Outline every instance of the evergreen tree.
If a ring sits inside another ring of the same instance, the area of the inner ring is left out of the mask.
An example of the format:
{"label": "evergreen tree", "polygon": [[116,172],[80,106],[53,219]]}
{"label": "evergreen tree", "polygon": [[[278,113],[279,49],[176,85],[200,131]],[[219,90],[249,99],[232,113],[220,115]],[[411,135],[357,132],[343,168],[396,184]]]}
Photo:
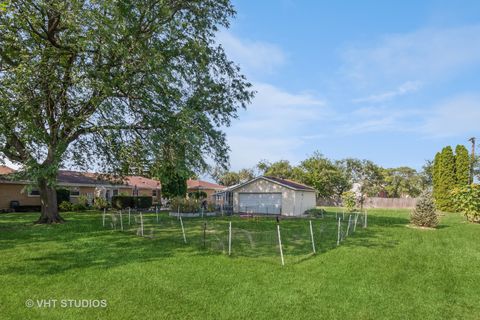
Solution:
{"label": "evergreen tree", "polygon": [[455,157],[452,148],[449,146],[443,148],[441,154],[438,168],[437,169],[436,175],[438,175],[438,182],[437,189],[435,193],[436,199],[435,198],[438,209],[445,211],[453,211],[453,205],[451,192],[456,185],[455,162]]}
{"label": "evergreen tree", "polygon": [[424,192],[419,199],[414,210],[412,211],[411,216],[411,223],[418,226],[429,227],[436,227],[438,224],[438,219],[434,202],[430,193],[428,192]]}
{"label": "evergreen tree", "polygon": [[469,183],[470,163],[470,158],[469,153],[465,146],[461,145],[457,145],[455,151],[456,154],[455,159],[455,164],[456,176],[457,186],[460,187],[467,185]]}

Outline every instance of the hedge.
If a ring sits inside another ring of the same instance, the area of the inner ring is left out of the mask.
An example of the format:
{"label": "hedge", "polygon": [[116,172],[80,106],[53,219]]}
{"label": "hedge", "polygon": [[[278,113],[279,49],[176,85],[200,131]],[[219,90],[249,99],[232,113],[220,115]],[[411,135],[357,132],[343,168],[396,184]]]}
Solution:
{"label": "hedge", "polygon": [[152,205],[152,197],[148,196],[127,196],[120,195],[116,196],[112,196],[112,207],[116,208],[117,209],[134,208],[138,208],[145,209],[150,208]]}

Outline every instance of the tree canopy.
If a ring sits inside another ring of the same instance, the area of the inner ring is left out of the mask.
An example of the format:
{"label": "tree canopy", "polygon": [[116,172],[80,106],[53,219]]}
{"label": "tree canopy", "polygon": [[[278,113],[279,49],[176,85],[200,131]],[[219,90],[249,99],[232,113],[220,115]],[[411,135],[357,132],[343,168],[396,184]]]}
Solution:
{"label": "tree canopy", "polygon": [[[221,126],[228,126],[239,108],[246,107],[253,95],[250,85],[234,63],[228,59],[222,47],[215,42],[215,34],[219,28],[226,28],[235,12],[229,0],[165,1],[132,1],[39,0],[35,1],[11,1],[0,16],[0,156],[22,165],[25,176],[39,186],[42,204],[42,215],[38,222],[58,222],[62,220],[56,207],[54,188],[58,169],[67,164],[98,166],[111,173],[123,175],[130,154],[127,148],[142,145],[141,163],[158,163],[173,156],[182,158],[183,166],[189,169],[204,170],[207,166],[207,157],[222,166],[226,166],[228,148]],[[143,168],[143,164],[136,164],[135,168]]]}

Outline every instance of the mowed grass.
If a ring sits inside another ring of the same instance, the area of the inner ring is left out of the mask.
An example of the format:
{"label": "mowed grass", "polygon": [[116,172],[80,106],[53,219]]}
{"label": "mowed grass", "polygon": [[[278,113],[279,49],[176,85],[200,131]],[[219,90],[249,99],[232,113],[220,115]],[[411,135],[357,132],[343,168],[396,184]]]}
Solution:
{"label": "mowed grass", "polygon": [[[0,214],[0,319],[480,319],[480,225],[469,224],[458,214],[443,215],[438,230],[421,230],[408,227],[408,210],[369,210],[368,229],[359,228],[336,248],[336,231],[333,209],[329,209],[327,218],[313,220],[318,253],[312,256],[307,220],[282,220],[281,224],[286,264],[282,268],[276,242],[275,221],[270,219],[250,220],[234,218],[233,256],[226,255],[226,228],[229,220],[215,217],[207,220],[206,243],[203,249],[203,221],[199,219],[184,219],[188,243],[184,244],[178,221],[161,214],[157,223],[155,214],[145,216],[145,237],[136,236],[137,228],[126,223],[124,232],[102,227],[101,213],[66,213],[67,223],[53,226],[33,225],[36,214]],[[63,308],[57,304],[56,308],[25,307],[26,299],[106,299],[109,305],[105,308]]]}

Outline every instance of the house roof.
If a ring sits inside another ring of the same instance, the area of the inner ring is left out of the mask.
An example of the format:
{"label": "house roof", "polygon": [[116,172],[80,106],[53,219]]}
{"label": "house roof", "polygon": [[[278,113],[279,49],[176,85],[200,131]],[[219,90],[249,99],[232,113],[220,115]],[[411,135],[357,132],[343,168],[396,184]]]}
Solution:
{"label": "house roof", "polygon": [[1,165],[0,166],[0,175],[9,174],[14,173],[15,171],[14,169],[7,166]]}
{"label": "house roof", "polygon": [[269,176],[260,176],[246,182],[233,186],[228,189],[228,191],[231,191],[239,188],[251,183],[260,179],[266,180],[273,183],[281,185],[290,189],[292,189],[298,191],[304,191],[313,192],[316,190],[315,189],[311,187],[291,180],[278,178]]}
{"label": "house roof", "polygon": [[131,186],[135,186],[138,188],[144,188],[155,189],[160,188],[161,184],[160,181],[143,177],[139,176],[129,176],[125,179],[127,184]]}
{"label": "house roof", "polygon": [[[139,176],[128,176],[123,179],[104,174],[88,172],[82,172],[67,170],[60,170],[58,173],[57,180],[58,184],[75,185],[95,186],[108,185],[110,186],[115,185],[127,187],[136,187],[142,189],[158,189],[161,185],[159,181]],[[1,181],[13,183],[28,183],[28,181],[16,181],[10,178],[6,175],[15,172],[15,170],[8,172],[7,168],[3,174],[3,169],[0,173],[4,175],[4,179]],[[1,166],[1,170],[5,166]]]}
{"label": "house roof", "polygon": [[203,190],[207,189],[220,190],[226,189],[226,187],[221,185],[205,181],[199,180],[193,180],[189,179],[188,181],[187,179],[187,188],[190,189]]}

